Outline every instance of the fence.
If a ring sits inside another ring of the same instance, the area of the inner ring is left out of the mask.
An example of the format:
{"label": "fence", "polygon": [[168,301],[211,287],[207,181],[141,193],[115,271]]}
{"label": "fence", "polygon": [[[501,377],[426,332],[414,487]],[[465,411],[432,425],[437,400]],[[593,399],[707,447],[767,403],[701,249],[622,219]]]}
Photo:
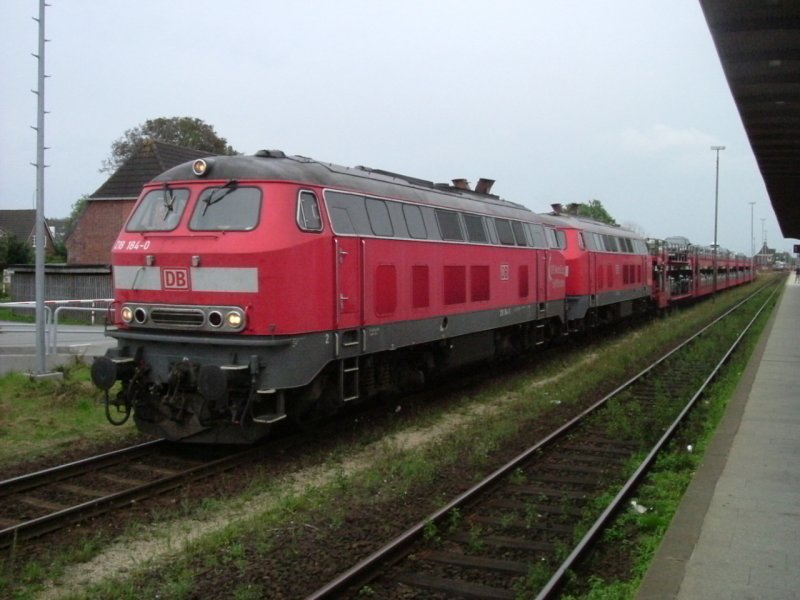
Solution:
{"label": "fence", "polygon": [[[93,325],[99,322],[105,323],[105,318],[113,299],[104,298],[102,299],[60,300],[45,301],[44,305],[45,315],[45,332],[46,354],[52,354],[57,351],[59,319],[63,310],[72,313],[85,313],[89,315],[89,321]],[[0,308],[11,308],[17,310],[36,310],[36,304],[33,300],[23,302],[14,302],[0,303]]]}
{"label": "fence", "polygon": [[[113,295],[110,267],[103,265],[62,265],[46,264],[45,269],[45,297],[66,299],[107,298]],[[14,265],[7,270],[11,272],[10,280],[11,302],[22,302],[33,301],[35,297],[35,267],[27,265]],[[90,317],[82,311],[70,311],[70,318],[89,321]]]}

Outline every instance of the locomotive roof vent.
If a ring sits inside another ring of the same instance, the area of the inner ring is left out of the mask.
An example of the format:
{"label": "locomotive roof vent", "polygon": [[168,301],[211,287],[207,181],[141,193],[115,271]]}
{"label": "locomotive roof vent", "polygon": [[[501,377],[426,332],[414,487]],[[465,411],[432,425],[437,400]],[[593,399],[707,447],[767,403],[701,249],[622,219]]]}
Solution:
{"label": "locomotive roof vent", "polygon": [[452,181],[453,187],[463,190],[467,190],[471,191],[468,180],[466,179],[460,178],[458,179],[453,179]]}
{"label": "locomotive roof vent", "polygon": [[492,186],[495,182],[495,180],[484,178],[480,178],[477,183],[475,189],[476,192],[482,194],[490,194]]}
{"label": "locomotive roof vent", "polygon": [[270,150],[263,149],[256,152],[255,156],[262,158],[286,158],[285,152],[278,150],[274,150],[276,149]]}

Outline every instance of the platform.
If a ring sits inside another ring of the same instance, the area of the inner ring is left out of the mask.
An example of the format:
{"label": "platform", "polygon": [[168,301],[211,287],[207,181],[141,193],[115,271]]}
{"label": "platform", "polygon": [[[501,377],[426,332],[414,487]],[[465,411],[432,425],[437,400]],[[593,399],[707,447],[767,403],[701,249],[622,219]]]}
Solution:
{"label": "platform", "polygon": [[638,591],[637,600],[800,600],[800,287],[793,274],[787,280],[783,296],[765,331],[709,448]]}

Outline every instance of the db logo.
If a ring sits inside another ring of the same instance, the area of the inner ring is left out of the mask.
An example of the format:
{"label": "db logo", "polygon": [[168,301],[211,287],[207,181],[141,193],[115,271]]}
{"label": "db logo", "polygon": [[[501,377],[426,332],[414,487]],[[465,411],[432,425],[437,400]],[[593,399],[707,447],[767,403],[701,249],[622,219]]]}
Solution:
{"label": "db logo", "polygon": [[175,290],[186,290],[190,289],[189,280],[189,274],[188,269],[182,268],[166,268],[161,271],[162,277],[162,287],[166,290],[170,289]]}

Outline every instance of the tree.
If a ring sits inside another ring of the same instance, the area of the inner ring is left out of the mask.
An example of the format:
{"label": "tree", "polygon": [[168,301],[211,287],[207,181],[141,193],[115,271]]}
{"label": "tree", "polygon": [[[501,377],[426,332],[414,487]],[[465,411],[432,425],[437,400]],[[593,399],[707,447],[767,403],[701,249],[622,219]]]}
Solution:
{"label": "tree", "polygon": [[200,119],[189,117],[160,118],[150,119],[139,125],[126,131],[123,136],[112,143],[110,157],[104,161],[100,172],[113,172],[139,148],[142,143],[148,140],[159,141],[215,154],[230,155],[238,154],[228,143],[226,139],[218,136],[213,127]]}
{"label": "tree", "polygon": [[33,248],[28,244],[19,240],[13,235],[0,235],[1,242],[0,243],[0,267],[4,268],[9,265],[16,264],[32,264],[35,258]]}
{"label": "tree", "polygon": [[75,227],[85,208],[88,202],[88,196],[84,195],[73,203],[71,207],[71,211],[69,215],[66,219],[65,230],[66,232],[65,237],[69,235]]}
{"label": "tree", "polygon": [[611,225],[617,225],[616,221],[607,211],[603,206],[601,200],[593,199],[587,203],[573,203],[568,205],[567,209],[567,213],[577,216],[585,217]]}
{"label": "tree", "polygon": [[0,270],[4,269],[8,263],[7,258],[8,254],[9,236],[0,230]]}

